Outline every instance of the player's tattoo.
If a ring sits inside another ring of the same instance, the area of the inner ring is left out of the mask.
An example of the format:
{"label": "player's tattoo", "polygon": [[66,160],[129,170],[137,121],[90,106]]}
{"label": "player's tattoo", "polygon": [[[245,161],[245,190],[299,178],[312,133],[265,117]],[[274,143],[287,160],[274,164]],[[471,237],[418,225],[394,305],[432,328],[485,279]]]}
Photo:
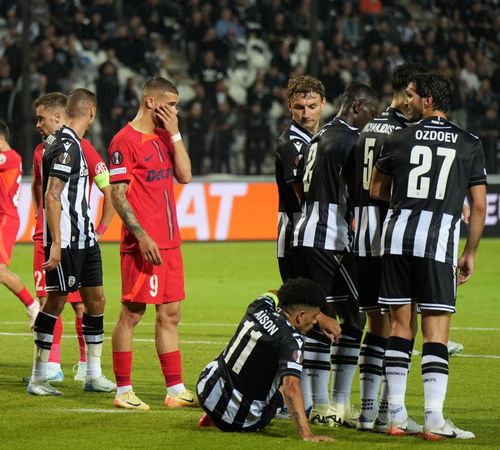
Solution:
{"label": "player's tattoo", "polygon": [[49,177],[47,188],[46,195],[48,195],[54,200],[60,202],[61,200],[61,196],[63,189],[64,191],[65,182],[56,177]]}
{"label": "player's tattoo", "polygon": [[133,235],[137,238],[146,234],[139,222],[132,208],[127,200],[125,195],[128,187],[128,183],[113,183],[111,193],[113,205],[122,220]]}
{"label": "player's tattoo", "polygon": [[291,417],[297,428],[299,433],[302,437],[305,431],[301,423],[300,416],[297,406],[295,403],[295,401],[291,395],[287,395],[287,404],[289,411]]}

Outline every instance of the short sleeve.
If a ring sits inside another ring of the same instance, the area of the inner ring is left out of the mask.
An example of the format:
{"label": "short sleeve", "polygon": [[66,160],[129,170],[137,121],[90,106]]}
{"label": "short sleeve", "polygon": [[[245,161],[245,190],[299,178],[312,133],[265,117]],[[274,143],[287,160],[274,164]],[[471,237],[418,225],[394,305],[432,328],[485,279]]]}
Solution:
{"label": "short sleeve", "polygon": [[300,377],[302,372],[302,368],[304,356],[304,342],[303,337],[299,334],[294,332],[290,335],[287,335],[283,340],[280,346],[279,363],[279,369],[280,377],[290,376]]}
{"label": "short sleeve", "polygon": [[378,171],[385,175],[392,176],[392,140],[393,142],[392,136],[394,135],[389,135],[385,140],[378,157],[375,163],[375,167],[376,167]]}
{"label": "short sleeve", "polygon": [[71,174],[79,170],[80,160],[80,149],[77,143],[68,139],[62,139],[55,144],[54,150],[50,152],[49,157],[53,159],[49,163],[50,170],[49,171],[49,177],[56,177],[67,183]]}
{"label": "short sleeve", "polygon": [[109,179],[111,183],[125,181],[130,181],[135,163],[135,150],[132,142],[121,135],[119,138],[115,137],[112,141],[109,147],[108,152],[110,168],[109,173]]}
{"label": "short sleeve", "polygon": [[471,170],[471,175],[469,181],[468,188],[476,185],[487,184],[487,176],[485,166],[485,158],[483,146],[480,140],[477,140],[474,146],[473,153],[473,158]]}
{"label": "short sleeve", "polygon": [[293,139],[277,147],[280,158],[285,181],[287,184],[295,182],[300,182],[302,178],[304,153],[307,147],[306,143],[299,139]]}

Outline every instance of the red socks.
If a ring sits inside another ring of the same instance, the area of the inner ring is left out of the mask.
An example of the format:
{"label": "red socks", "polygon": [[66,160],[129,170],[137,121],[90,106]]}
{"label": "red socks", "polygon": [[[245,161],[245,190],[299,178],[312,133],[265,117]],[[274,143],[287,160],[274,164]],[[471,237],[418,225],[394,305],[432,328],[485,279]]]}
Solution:
{"label": "red socks", "polygon": [[179,350],[175,351],[161,354],[158,355],[160,362],[162,371],[164,375],[165,381],[167,387],[174,386],[182,383],[182,374],[181,355]]}
{"label": "red socks", "polygon": [[15,294],[23,303],[26,307],[28,307],[32,305],[34,301],[33,297],[31,295],[26,287],[24,289]]}
{"label": "red socks", "polygon": [[127,386],[132,385],[131,379],[132,359],[132,351],[128,352],[113,352],[113,370],[115,375],[116,381],[118,387],[123,386]]}
{"label": "red socks", "polygon": [[59,316],[56,321],[53,333],[53,338],[52,345],[49,357],[48,362],[56,363],[60,364],[61,356],[60,346],[62,337],[63,328],[63,324],[61,316]]}
{"label": "red socks", "polygon": [[86,346],[85,341],[83,336],[82,317],[75,316],[75,329],[78,341],[80,357],[79,362],[86,362]]}

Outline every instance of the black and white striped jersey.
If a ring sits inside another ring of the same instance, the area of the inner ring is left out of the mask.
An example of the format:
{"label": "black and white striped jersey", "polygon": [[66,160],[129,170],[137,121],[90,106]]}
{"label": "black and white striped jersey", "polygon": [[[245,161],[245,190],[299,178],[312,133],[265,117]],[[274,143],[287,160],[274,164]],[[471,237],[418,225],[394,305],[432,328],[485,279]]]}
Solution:
{"label": "black and white striped jersey", "polygon": [[306,148],[312,137],[313,136],[293,120],[289,127],[280,135],[275,153],[275,174],[279,197],[278,229],[277,252],[277,257],[285,257],[285,251],[291,248],[293,225],[300,215],[301,210],[301,206],[292,185],[295,183],[302,183],[303,157]]}
{"label": "black and white striped jersey", "polygon": [[301,216],[295,226],[293,236],[293,246],[311,247],[342,251],[351,244],[349,239],[352,217],[352,212],[348,197],[348,176],[352,177],[354,149],[359,136],[359,130],[349,125],[344,121],[335,117],[331,122],[322,127],[312,139],[307,149],[303,176],[304,200]]}
{"label": "black and white striped jersey", "polygon": [[387,137],[375,166],[380,172],[392,178],[392,192],[388,213],[383,225],[382,238],[382,254],[407,255],[432,259],[437,261],[456,265],[457,260],[460,220],[463,204],[468,188],[487,183],[483,146],[478,138],[462,129],[457,125],[440,117],[430,117],[421,121],[414,126],[398,131]]}
{"label": "black and white striped jersey", "polygon": [[46,219],[45,204],[45,195],[49,177],[57,177],[66,183],[61,195],[61,217],[60,221],[61,233],[61,248],[81,249],[90,247],[96,244],[93,226],[89,216],[89,177],[88,166],[78,137],[74,131],[68,127],[64,126],[53,134],[48,136],[44,145],[42,164],[44,220],[44,246],[51,246],[52,240]]}
{"label": "black and white striped jersey", "polygon": [[197,386],[198,397],[204,408],[211,415],[236,428],[244,429],[255,425],[259,422],[262,412],[276,394],[282,378],[289,375],[300,377],[302,370],[304,340],[302,336],[296,331],[280,311],[276,309],[277,298],[273,294],[267,293],[250,304],[233,337],[223,352],[202,371]]}
{"label": "black and white striped jersey", "polygon": [[361,132],[355,149],[354,166],[354,172],[355,176],[354,187],[351,198],[354,207],[355,227],[355,236],[353,244],[353,253],[359,256],[380,256],[380,241],[382,226],[388,207],[388,203],[372,199],[369,194],[369,189],[372,171],[386,137],[394,131],[407,127],[408,119],[397,109],[390,107],[379,116],[368,122]]}

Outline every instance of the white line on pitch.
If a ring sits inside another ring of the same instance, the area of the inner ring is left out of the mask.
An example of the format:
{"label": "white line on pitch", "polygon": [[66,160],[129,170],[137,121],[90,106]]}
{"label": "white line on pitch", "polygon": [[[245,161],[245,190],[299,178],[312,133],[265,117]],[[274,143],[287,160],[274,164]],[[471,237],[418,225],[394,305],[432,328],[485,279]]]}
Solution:
{"label": "white line on pitch", "polygon": [[[218,345],[223,345],[227,342],[217,341],[192,340],[184,340],[180,339],[182,344],[192,344],[197,345],[195,344]],[[0,332],[0,336],[25,337],[33,337],[32,333],[24,333],[4,332]],[[150,338],[133,338],[133,342],[155,342],[155,340]],[[62,337],[66,339],[73,339],[76,337],[73,335],[63,335]],[[104,339],[107,340],[111,340],[111,337],[105,336]]]}
{"label": "white line on pitch", "polygon": [[[238,325],[235,323],[207,323],[185,322],[181,322],[180,325],[183,326],[215,327],[235,327]],[[500,328],[490,327],[466,327],[452,326],[450,330],[471,331],[500,331]],[[24,325],[27,323],[24,321],[0,321],[0,325]],[[154,326],[154,323],[146,322],[139,322],[138,326],[139,325],[144,326]],[[73,325],[73,322],[66,321],[64,324],[68,326]],[[106,322],[107,327],[112,325],[110,323]]]}

